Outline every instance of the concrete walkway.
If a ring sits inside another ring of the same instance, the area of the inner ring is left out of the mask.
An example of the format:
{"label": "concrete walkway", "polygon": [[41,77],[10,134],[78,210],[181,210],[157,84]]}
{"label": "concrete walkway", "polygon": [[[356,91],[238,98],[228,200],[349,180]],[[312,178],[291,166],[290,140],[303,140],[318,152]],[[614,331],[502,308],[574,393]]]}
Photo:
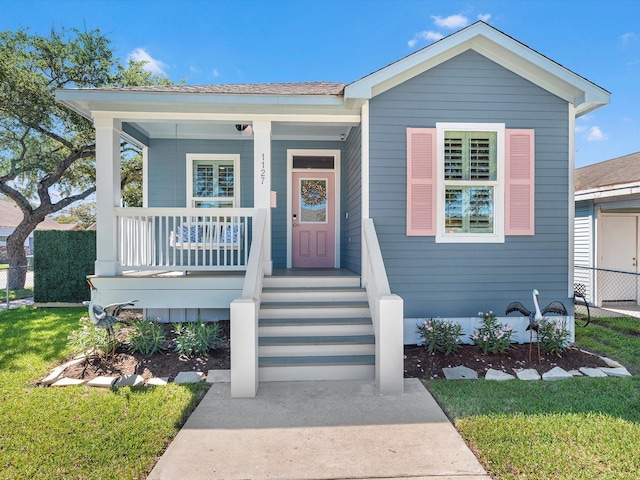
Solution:
{"label": "concrete walkway", "polygon": [[33,297],[29,297],[29,298],[14,300],[10,300],[9,304],[8,306],[6,301],[2,302],[0,302],[0,311],[4,310],[8,308],[12,309],[13,308],[18,308],[22,306],[26,306],[33,305]]}
{"label": "concrete walkway", "polygon": [[150,474],[147,480],[244,479],[298,480],[307,479],[389,479],[406,478],[417,479],[486,480],[490,478],[429,393],[417,379],[405,379],[405,394],[397,396],[376,396],[372,383],[367,381],[353,381],[262,383],[255,399],[231,399],[229,383],[213,385]]}

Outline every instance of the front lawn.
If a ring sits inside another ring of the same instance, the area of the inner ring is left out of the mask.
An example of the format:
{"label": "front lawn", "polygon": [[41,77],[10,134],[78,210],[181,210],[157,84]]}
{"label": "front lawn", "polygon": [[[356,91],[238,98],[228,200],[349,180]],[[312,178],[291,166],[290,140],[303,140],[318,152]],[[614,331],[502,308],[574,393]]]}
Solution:
{"label": "front lawn", "polygon": [[[470,381],[427,381],[426,385],[454,422],[457,428],[494,479],[526,478],[531,479],[640,479],[640,377],[627,378],[579,378],[555,382],[527,382],[521,381],[495,382],[482,380]],[[576,331],[576,344],[593,352],[604,354],[621,362],[632,372],[640,372],[640,339],[638,335],[640,320],[599,319],[597,323]]]}
{"label": "front lawn", "polygon": [[2,341],[0,352],[0,403],[2,410],[0,417],[0,479],[52,479],[71,478],[94,479],[144,479],[207,389],[205,385],[130,388],[102,389],[86,387],[45,388],[35,386],[35,381],[47,374],[51,367],[67,357],[67,338],[86,309],[41,309],[21,308],[0,312],[0,337]]}

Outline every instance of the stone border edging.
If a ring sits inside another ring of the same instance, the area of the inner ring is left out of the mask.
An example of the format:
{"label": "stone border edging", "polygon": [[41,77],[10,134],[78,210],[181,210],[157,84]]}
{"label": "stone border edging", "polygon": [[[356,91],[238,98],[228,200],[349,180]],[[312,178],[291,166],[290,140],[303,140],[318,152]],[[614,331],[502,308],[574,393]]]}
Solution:
{"label": "stone border edging", "polygon": [[[69,367],[85,360],[85,356],[80,356],[54,368],[49,375],[38,382],[38,385],[49,387],[56,387],[78,385],[86,384],[88,386],[102,388],[109,388],[129,386],[164,386],[170,383],[168,377],[155,377],[150,379],[145,382],[143,377],[136,374],[132,375],[114,376],[99,376],[87,381],[79,379],[68,378],[63,376],[64,371]],[[230,383],[230,370],[209,370],[206,375],[202,372],[196,372],[190,371],[178,373],[172,383],[179,384],[187,384],[205,382],[212,384],[215,383]]]}
{"label": "stone border edging", "polygon": [[[503,371],[490,368],[486,371],[484,379],[496,381],[504,381],[516,379],[527,381],[535,381],[539,380],[550,381],[554,381],[583,376],[596,378],[599,377],[628,377],[632,376],[625,367],[616,361],[581,349],[580,351],[599,358],[609,366],[595,368],[585,367],[581,367],[577,370],[566,371],[560,367],[555,367],[541,375],[534,369],[514,369],[515,376],[509,373]],[[442,368],[446,380],[479,379],[476,371],[463,366],[448,368]]]}

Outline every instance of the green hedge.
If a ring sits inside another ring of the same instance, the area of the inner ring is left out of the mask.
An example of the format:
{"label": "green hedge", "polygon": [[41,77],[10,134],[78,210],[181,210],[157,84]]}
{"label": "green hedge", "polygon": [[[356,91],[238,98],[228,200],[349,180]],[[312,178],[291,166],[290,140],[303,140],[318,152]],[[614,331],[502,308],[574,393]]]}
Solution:
{"label": "green hedge", "polygon": [[34,235],[34,301],[38,303],[55,302],[68,302],[77,303],[90,299],[90,290],[86,281],[86,275],[93,275],[96,256],[96,231],[73,231],[35,230]]}

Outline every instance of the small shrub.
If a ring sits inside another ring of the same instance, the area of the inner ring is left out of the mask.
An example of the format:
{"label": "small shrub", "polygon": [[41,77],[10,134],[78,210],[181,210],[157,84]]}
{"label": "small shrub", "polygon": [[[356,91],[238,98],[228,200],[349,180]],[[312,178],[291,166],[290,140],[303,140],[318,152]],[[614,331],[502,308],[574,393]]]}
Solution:
{"label": "small shrub", "polygon": [[218,339],[219,325],[216,323],[205,323],[202,319],[195,322],[185,323],[173,323],[174,332],[177,337],[175,341],[176,345],[175,350],[176,353],[190,357],[206,353],[209,350],[215,348]]}
{"label": "small shrub", "polygon": [[164,343],[166,339],[164,334],[164,330],[160,324],[149,319],[140,319],[132,322],[132,330],[129,336],[129,347],[131,351],[140,353],[146,356],[150,356],[160,351],[164,350]]}
{"label": "small shrub", "polygon": [[483,353],[499,354],[503,354],[507,352],[511,346],[512,341],[511,337],[514,332],[511,326],[499,323],[494,313],[490,311],[487,313],[479,312],[478,315],[481,319],[481,325],[479,329],[475,331],[470,337],[474,344],[480,347]]}
{"label": "small shrub", "polygon": [[418,332],[423,341],[424,346],[430,354],[434,354],[436,351],[441,352],[447,355],[457,352],[459,347],[459,338],[461,331],[461,325],[457,323],[436,318],[425,320],[423,324],[419,324],[417,327]]}
{"label": "small shrub", "polygon": [[566,325],[566,321],[564,320],[560,323],[543,317],[539,325],[538,340],[540,344],[540,348],[543,353],[551,353],[559,356],[567,350],[568,342],[570,333]]}
{"label": "small shrub", "polygon": [[[116,345],[111,346],[106,329],[97,327],[91,323],[88,317],[84,317],[80,319],[81,329],[75,330],[69,335],[67,344],[71,349],[73,353],[81,353],[87,356],[97,351],[105,352],[112,348],[117,347],[117,339],[112,337],[112,340]],[[116,335],[120,327],[117,323],[114,327]]]}

